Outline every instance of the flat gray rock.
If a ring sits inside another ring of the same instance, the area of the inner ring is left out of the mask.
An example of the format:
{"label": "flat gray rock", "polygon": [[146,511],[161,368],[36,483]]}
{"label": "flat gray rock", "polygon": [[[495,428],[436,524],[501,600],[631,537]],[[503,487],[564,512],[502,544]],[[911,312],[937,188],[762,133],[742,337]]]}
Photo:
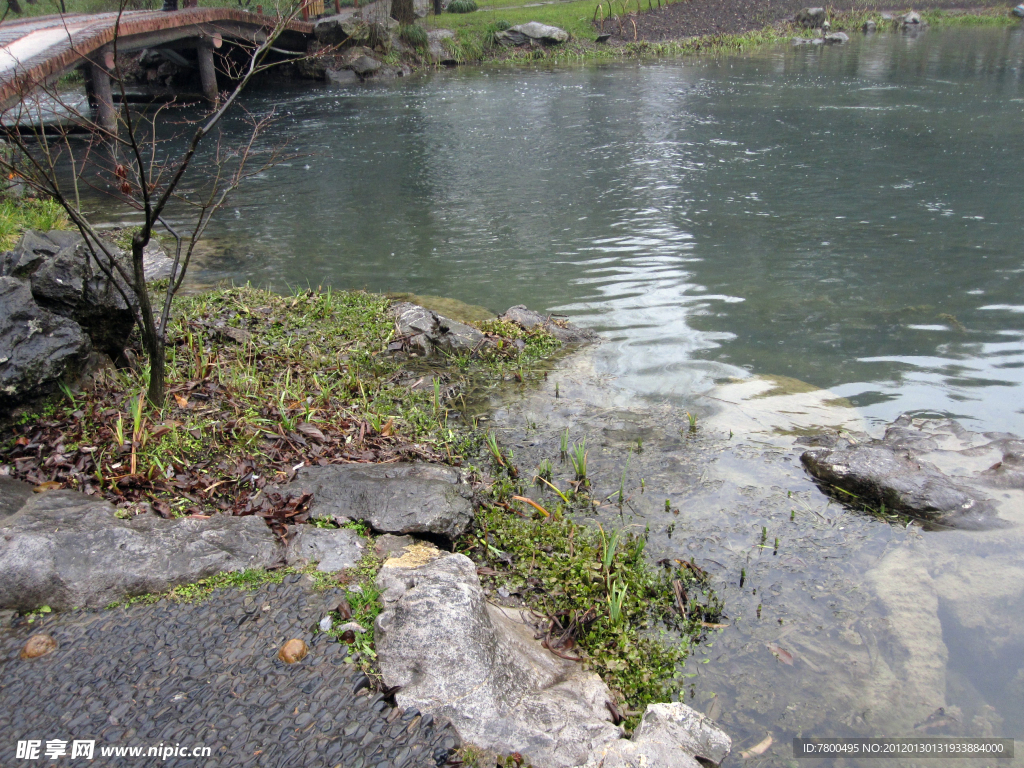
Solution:
{"label": "flat gray rock", "polygon": [[17,512],[33,495],[33,485],[10,477],[0,476],[0,519],[7,517]]}
{"label": "flat gray rock", "polygon": [[261,518],[218,516],[205,520],[184,518],[168,521],[147,514],[130,520],[117,519],[113,505],[72,491],[52,491],[35,495],[15,514],[0,520],[0,607],[26,611],[46,605],[58,610],[79,607],[99,608],[128,596],[161,591],[222,572],[280,565],[283,559],[283,548]]}
{"label": "flat gray rock", "polygon": [[418,543],[418,540],[411,536],[397,536],[390,534],[383,534],[376,539],[374,543],[374,554],[383,561],[393,556],[401,556],[405,548]]}
{"label": "flat gray rock", "polygon": [[376,579],[383,592],[384,609],[375,622],[375,642],[384,684],[401,687],[395,697],[398,705],[449,719],[464,741],[505,754],[518,751],[530,763],[547,768],[566,768],[583,764],[594,750],[619,738],[622,731],[611,723],[607,703],[613,699],[606,685],[595,674],[542,648],[533,638],[533,630],[523,624],[516,613],[486,604],[473,561],[462,555],[436,555],[434,560],[412,551],[404,557],[388,560]]}
{"label": "flat gray rock", "polygon": [[530,330],[540,327],[564,344],[574,344],[591,343],[598,339],[597,334],[592,331],[580,328],[563,319],[554,319],[549,315],[544,315],[529,309],[524,305],[517,305],[510,308],[498,318],[501,320],[512,322],[526,330]]}
{"label": "flat gray rock", "polygon": [[481,331],[471,326],[449,319],[421,306],[408,302],[399,302],[391,307],[391,313],[395,319],[399,336],[404,338],[408,346],[421,351],[425,356],[429,356],[436,351],[447,354],[465,354],[477,351],[486,339]]}
{"label": "flat gray rock", "polygon": [[529,22],[527,23],[513,26],[503,31],[496,33],[495,38],[500,44],[509,45],[520,45],[531,42],[535,42],[544,45],[555,45],[567,42],[570,38],[569,34],[564,30],[555,26],[545,25],[538,22]]}
{"label": "flat gray rock", "polygon": [[365,521],[377,532],[397,534],[432,534],[454,540],[468,528],[473,519],[470,488],[454,468],[422,463],[394,463],[390,464],[352,464],[302,468],[288,490],[313,493],[310,509],[311,518],[324,517],[336,520],[347,519]]}
{"label": "flat gray rock", "polygon": [[335,572],[355,567],[366,550],[367,542],[356,531],[342,528],[336,529],[321,529],[309,524],[292,527],[293,538],[288,543],[286,559],[288,565],[303,565],[314,562],[318,563],[317,570],[324,572]]}
{"label": "flat gray rock", "polygon": [[599,748],[582,768],[644,768],[648,766],[662,768],[704,768],[708,765],[719,765],[731,751],[731,738],[709,718],[682,703],[649,704],[631,741],[624,738]]}

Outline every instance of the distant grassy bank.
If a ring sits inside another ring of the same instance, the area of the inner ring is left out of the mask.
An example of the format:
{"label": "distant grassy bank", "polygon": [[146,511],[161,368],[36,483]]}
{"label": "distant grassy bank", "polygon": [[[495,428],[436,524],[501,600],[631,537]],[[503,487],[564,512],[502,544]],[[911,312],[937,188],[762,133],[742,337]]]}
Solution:
{"label": "distant grassy bank", "polygon": [[[598,31],[593,19],[601,17],[598,5],[622,15],[622,0],[576,0],[523,8],[521,0],[493,0],[476,12],[467,14],[448,14],[427,17],[428,26],[454,30],[457,42],[454,51],[461,62],[505,62],[513,64],[541,60],[555,61],[602,60],[712,53],[737,52],[799,36],[812,35],[811,31],[797,28],[787,21],[774,22],[742,33],[697,35],[655,42],[640,39],[617,44],[599,44],[595,42]],[[976,26],[1015,26],[1021,23],[1004,5],[968,9],[935,9],[919,11],[922,21],[931,27]],[[530,49],[504,48],[495,44],[493,37],[497,30],[532,21],[560,27],[572,34],[572,40],[562,46]],[[879,10],[870,9],[830,10],[832,31],[859,32],[867,19],[876,20],[879,32],[898,30],[897,21],[883,21]],[[617,22],[606,18],[604,28],[606,32],[618,31]],[[885,12],[896,18],[912,10],[912,5],[904,9]],[[649,14],[647,0],[642,0],[641,9]],[[630,0],[629,8],[633,8],[638,0]]]}

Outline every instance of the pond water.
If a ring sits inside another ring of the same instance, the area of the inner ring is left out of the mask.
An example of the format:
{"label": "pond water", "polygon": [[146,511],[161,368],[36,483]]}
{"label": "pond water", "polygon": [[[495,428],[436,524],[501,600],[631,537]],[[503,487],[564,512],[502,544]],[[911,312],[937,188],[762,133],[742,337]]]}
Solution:
{"label": "pond water", "polygon": [[249,99],[254,111],[276,105],[280,118],[266,139],[303,155],[245,183],[211,231],[231,245],[193,274],[201,282],[230,277],[280,287],[319,284],[449,296],[499,312],[513,304],[566,313],[609,337],[600,365],[640,395],[684,402],[722,377],[755,373],[788,375],[848,397],[867,418],[888,421],[904,411],[923,411],[969,418],[975,425],[1024,433],[1024,303],[1020,290],[1024,264],[1023,156],[1019,137],[1024,118],[1024,37],[1019,30],[976,29],[880,36],[825,50],[787,47],[712,60],[534,70],[458,71],[375,88],[268,89]]}
{"label": "pond water", "polygon": [[[446,296],[498,311],[517,303],[563,314],[602,333],[609,341],[573,359],[541,388],[504,396],[493,418],[518,457],[535,462],[550,456],[562,427],[589,439],[600,492],[617,490],[624,469],[630,501],[621,515],[603,506],[597,517],[650,531],[651,555],[693,558],[713,573],[731,623],[692,658],[693,704],[714,714],[745,750],[771,734],[776,743],[753,763],[789,765],[792,736],[964,734],[1024,737],[1024,571],[1020,564],[1020,496],[1002,500],[1002,515],[1015,526],[997,533],[928,532],[891,525],[828,503],[799,467],[791,437],[798,409],[815,421],[873,430],[902,413],[955,417],[973,431],[1024,431],[1024,208],[1019,188],[1024,178],[1024,34],[1015,29],[930,30],[916,36],[880,35],[825,49],[787,46],[713,59],[549,69],[491,69],[442,73],[380,87],[255,90],[247,105],[258,112],[276,104],[279,116],[267,144],[288,140],[298,156],[245,183],[211,229],[212,243],[191,274],[197,286],[227,278],[277,287],[323,285]],[[770,400],[755,411],[734,408],[736,390],[712,388],[731,377],[773,376],[802,401]],[[688,432],[684,409],[699,414],[700,438]],[[760,547],[763,529],[780,550]],[[625,461],[641,436],[645,450]]]}

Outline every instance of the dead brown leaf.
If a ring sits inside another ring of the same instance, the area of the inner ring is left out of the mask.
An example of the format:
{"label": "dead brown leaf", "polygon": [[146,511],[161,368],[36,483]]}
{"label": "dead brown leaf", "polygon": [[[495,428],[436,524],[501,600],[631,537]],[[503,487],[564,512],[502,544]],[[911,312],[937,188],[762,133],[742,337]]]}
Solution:
{"label": "dead brown leaf", "polygon": [[761,742],[747,750],[745,750],[740,753],[740,757],[744,759],[760,756],[772,746],[773,742],[773,737],[769,734]]}
{"label": "dead brown leaf", "polygon": [[768,643],[767,647],[776,658],[783,663],[792,667],[794,663],[794,657],[790,652],[775,643]]}

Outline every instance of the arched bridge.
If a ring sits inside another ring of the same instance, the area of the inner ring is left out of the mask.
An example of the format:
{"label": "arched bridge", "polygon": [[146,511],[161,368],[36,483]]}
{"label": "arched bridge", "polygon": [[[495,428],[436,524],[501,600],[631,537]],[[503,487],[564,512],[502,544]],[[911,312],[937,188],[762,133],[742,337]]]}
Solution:
{"label": "arched bridge", "polygon": [[[8,109],[22,100],[35,89],[52,83],[69,70],[85,64],[95,97],[99,123],[109,128],[115,124],[110,82],[115,40],[118,54],[148,48],[196,48],[204,93],[209,99],[217,99],[217,86],[213,51],[226,40],[262,43],[278,21],[273,18],[231,8],[190,8],[177,11],[133,11],[121,13],[50,15],[6,22],[0,25],[0,110]],[[276,46],[304,52],[306,39],[312,34],[313,26],[309,21],[289,21]]]}

